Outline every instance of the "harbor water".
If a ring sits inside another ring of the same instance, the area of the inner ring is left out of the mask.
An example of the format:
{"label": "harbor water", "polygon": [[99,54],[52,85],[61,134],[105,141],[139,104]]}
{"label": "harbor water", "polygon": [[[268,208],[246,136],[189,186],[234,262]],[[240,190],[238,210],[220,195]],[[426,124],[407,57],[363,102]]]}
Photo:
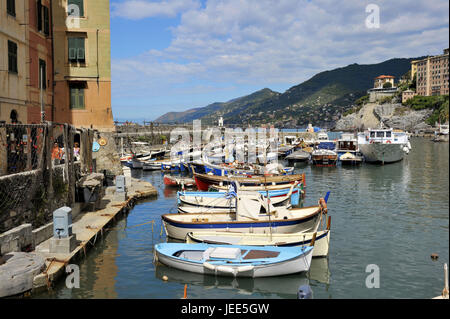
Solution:
{"label": "harbor water", "polygon": [[[306,192],[305,205],[313,205],[329,191],[328,210],[331,217],[331,237],[329,257],[313,259],[309,273],[270,278],[238,279],[199,275],[153,264],[153,245],[167,240],[162,230],[160,216],[165,213],[176,212],[176,190],[165,188],[161,172],[132,171],[135,177],[151,182],[159,191],[158,198],[138,203],[128,216],[117,222],[89,252],[86,258],[80,261],[80,288],[67,288],[63,278],[52,291],[34,295],[33,298],[181,298],[186,283],[188,298],[295,298],[300,285],[309,284],[312,289],[314,298],[322,299],[363,298],[431,298],[441,294],[443,287],[443,264],[448,263],[449,251],[449,143],[434,143],[427,139],[412,138],[412,151],[400,162],[383,166],[364,164],[360,167],[314,167],[307,165],[296,166],[296,172],[306,174]],[[430,258],[431,253],[437,253],[439,257],[436,261]]]}

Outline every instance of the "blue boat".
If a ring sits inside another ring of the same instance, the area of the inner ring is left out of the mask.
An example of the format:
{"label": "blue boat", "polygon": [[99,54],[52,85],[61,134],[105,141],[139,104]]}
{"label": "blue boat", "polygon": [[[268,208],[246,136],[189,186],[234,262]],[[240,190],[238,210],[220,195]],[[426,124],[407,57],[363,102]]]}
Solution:
{"label": "blue boat", "polygon": [[262,246],[228,245],[216,245],[200,243],[198,244],[174,243],[164,243],[156,244],[154,256],[155,261],[171,267],[195,273],[220,276],[243,277],[252,277],[250,278],[279,276],[308,271],[310,267],[313,253],[314,240],[310,246],[294,247]]}
{"label": "blue boat", "polygon": [[[231,205],[222,206],[225,205],[220,199],[226,199],[228,192],[224,191],[212,192],[204,192],[200,191],[184,192],[178,191],[177,196],[178,206],[187,205],[187,206],[204,207],[229,208]],[[293,187],[291,195],[289,197],[290,188],[287,188],[275,190],[258,190],[259,193],[265,197],[269,196],[271,203],[275,206],[280,205],[284,205],[286,201],[290,199],[290,203],[293,207],[299,205],[300,199],[302,192],[302,185],[299,184]]]}

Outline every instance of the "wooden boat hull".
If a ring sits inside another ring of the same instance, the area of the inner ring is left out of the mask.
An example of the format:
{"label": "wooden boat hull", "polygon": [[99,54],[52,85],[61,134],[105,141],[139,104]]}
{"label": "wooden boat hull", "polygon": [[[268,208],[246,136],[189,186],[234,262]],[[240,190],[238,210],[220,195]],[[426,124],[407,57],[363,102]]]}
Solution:
{"label": "wooden boat hull", "polygon": [[228,213],[215,213],[165,214],[161,216],[166,233],[168,237],[181,240],[185,240],[187,233],[191,232],[216,230],[217,231],[225,231],[230,230],[243,233],[268,233],[271,231],[274,233],[283,233],[312,232],[317,231],[321,216],[321,208],[318,206],[303,208],[289,210],[297,213],[291,218],[277,218],[273,217],[269,220],[267,216],[261,216],[260,220],[236,220],[236,215],[234,212]]}
{"label": "wooden boat hull", "polygon": [[165,175],[163,179],[165,185],[168,186],[176,187],[181,186],[183,185],[187,187],[191,187],[194,186],[195,183],[193,179],[189,178],[185,178],[181,177],[179,178]]}
{"label": "wooden boat hull", "polygon": [[[312,247],[266,247],[222,245],[190,244],[163,243],[155,245],[155,259],[165,265],[190,272],[209,275],[233,277],[248,277],[253,278],[278,276],[308,271],[310,267],[313,251]],[[214,258],[208,257],[208,249],[213,249],[216,248],[224,248],[239,249],[239,255],[221,258]]]}
{"label": "wooden boat hull", "polygon": [[[186,235],[186,243],[198,243],[240,245],[265,246],[277,246],[281,247],[302,246],[309,245],[314,234],[313,232],[305,233],[279,234],[272,234],[240,233],[227,231],[223,232],[213,231],[203,232],[191,232]],[[330,237],[330,230],[324,230],[322,231],[318,231],[316,236],[313,253],[313,257],[328,257]]]}
{"label": "wooden boat hull", "polygon": [[312,161],[314,165],[327,166],[334,166],[337,164],[338,156],[337,154],[315,154],[313,153],[311,157]]}
{"label": "wooden boat hull", "polygon": [[[203,207],[208,208],[222,208],[226,209],[235,208],[235,200],[226,199],[226,192],[179,192],[177,195],[179,206]],[[298,200],[301,190],[299,187],[295,187],[290,195],[289,194],[290,188],[286,188],[281,190],[274,190],[268,191],[271,203],[275,206],[286,204],[292,199],[291,204],[294,205],[298,205],[299,200]],[[263,190],[258,192],[265,197],[267,196],[267,192]]]}
{"label": "wooden boat hull", "polygon": [[234,181],[238,181],[241,186],[247,186],[270,185],[277,185],[288,184],[293,183],[297,181],[302,181],[302,175],[297,174],[295,175],[266,176],[267,177],[245,177],[235,176],[231,177],[223,176],[219,176],[204,174],[200,174],[194,173],[194,177],[197,187],[201,191],[208,191],[209,187],[213,185],[220,185],[218,186],[228,185]]}

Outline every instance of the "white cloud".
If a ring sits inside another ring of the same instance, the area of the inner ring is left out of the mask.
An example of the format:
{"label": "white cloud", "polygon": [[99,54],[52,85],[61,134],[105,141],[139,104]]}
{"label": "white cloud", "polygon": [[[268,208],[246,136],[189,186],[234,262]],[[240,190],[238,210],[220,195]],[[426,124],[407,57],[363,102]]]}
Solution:
{"label": "white cloud", "polygon": [[173,17],[180,13],[190,9],[194,9],[200,6],[199,2],[195,0],[167,0],[156,2],[145,0],[127,0],[120,3],[112,3],[112,17],[121,17],[131,19],[140,19],[159,16]]}
{"label": "white cloud", "polygon": [[[440,54],[443,48],[448,47],[449,4],[447,0],[425,1],[380,1],[380,29],[367,29],[365,25],[366,14],[365,6],[373,1],[348,0],[344,1],[320,0],[315,1],[301,0],[208,0],[203,7],[195,1],[165,1],[154,4],[142,1],[129,1],[115,7],[116,16],[119,8],[125,9],[120,16],[136,19],[140,17],[180,14],[180,23],[172,28],[172,39],[170,45],[163,50],[152,50],[138,57],[113,61],[113,76],[122,80],[139,77],[149,87],[162,87],[184,82],[207,81],[211,83],[225,83],[259,85],[263,88],[283,84],[287,86],[298,84],[319,72],[354,63],[366,64],[379,62],[394,57],[413,57],[428,54]],[[131,8],[133,3],[133,10],[125,10],[127,4]],[[115,62],[122,66],[114,67]],[[139,11],[138,4],[143,6]]]}

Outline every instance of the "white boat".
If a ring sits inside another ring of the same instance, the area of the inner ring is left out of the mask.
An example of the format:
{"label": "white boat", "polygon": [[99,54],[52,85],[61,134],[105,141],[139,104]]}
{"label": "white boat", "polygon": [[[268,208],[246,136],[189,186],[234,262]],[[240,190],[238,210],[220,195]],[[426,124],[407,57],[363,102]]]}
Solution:
{"label": "white boat", "polygon": [[[201,232],[191,232],[186,235],[186,243],[199,243],[218,244],[241,245],[264,246],[278,246],[282,247],[291,246],[300,246],[309,245],[315,233],[309,232],[308,233],[302,232],[288,234],[268,233],[264,234],[252,233],[241,233],[229,231],[205,231]],[[321,231],[317,231],[313,253],[313,257],[323,257],[328,256],[330,237],[329,222],[327,228],[328,229]]]}
{"label": "white boat", "polygon": [[363,156],[361,155],[356,154],[352,152],[348,152],[341,155],[340,154],[339,161],[340,161],[342,165],[358,165],[362,163],[363,161]]}
{"label": "white boat", "polygon": [[[228,194],[228,192],[177,192],[177,198],[179,206],[179,212],[187,213],[188,212],[227,212],[235,210],[235,199]],[[259,193],[266,197],[269,196],[273,206],[288,206],[292,203],[291,196],[296,196],[300,197],[301,187],[298,183],[294,183],[288,188],[277,190],[260,190]],[[294,198],[295,203],[293,205],[298,205],[298,199]],[[240,191],[242,194],[250,191]],[[214,210],[210,211],[211,208],[215,208]]]}
{"label": "white boat", "polygon": [[370,129],[370,128],[366,131],[358,134],[358,143],[360,150],[364,157],[366,162],[373,163],[394,163],[402,160],[405,154],[408,154],[411,148],[408,136],[406,132],[390,128]]}
{"label": "white boat", "polygon": [[284,247],[268,246],[264,247],[237,245],[220,245],[198,244],[174,243],[160,243],[155,246],[155,261],[171,267],[195,273],[219,276],[244,277],[248,277],[252,278],[278,276],[308,271],[310,268],[313,251],[313,246],[291,247]]}
{"label": "white boat", "polygon": [[167,236],[176,239],[185,240],[187,233],[198,231],[213,230],[222,231],[231,230],[239,232],[269,233],[316,232],[323,214],[326,214],[326,205],[322,198],[317,206],[288,209],[284,207],[275,207],[264,199],[261,194],[255,193],[253,196],[249,195],[238,195],[236,211],[225,213],[194,213],[182,214],[178,213],[170,214],[165,214],[161,216],[165,230]]}

